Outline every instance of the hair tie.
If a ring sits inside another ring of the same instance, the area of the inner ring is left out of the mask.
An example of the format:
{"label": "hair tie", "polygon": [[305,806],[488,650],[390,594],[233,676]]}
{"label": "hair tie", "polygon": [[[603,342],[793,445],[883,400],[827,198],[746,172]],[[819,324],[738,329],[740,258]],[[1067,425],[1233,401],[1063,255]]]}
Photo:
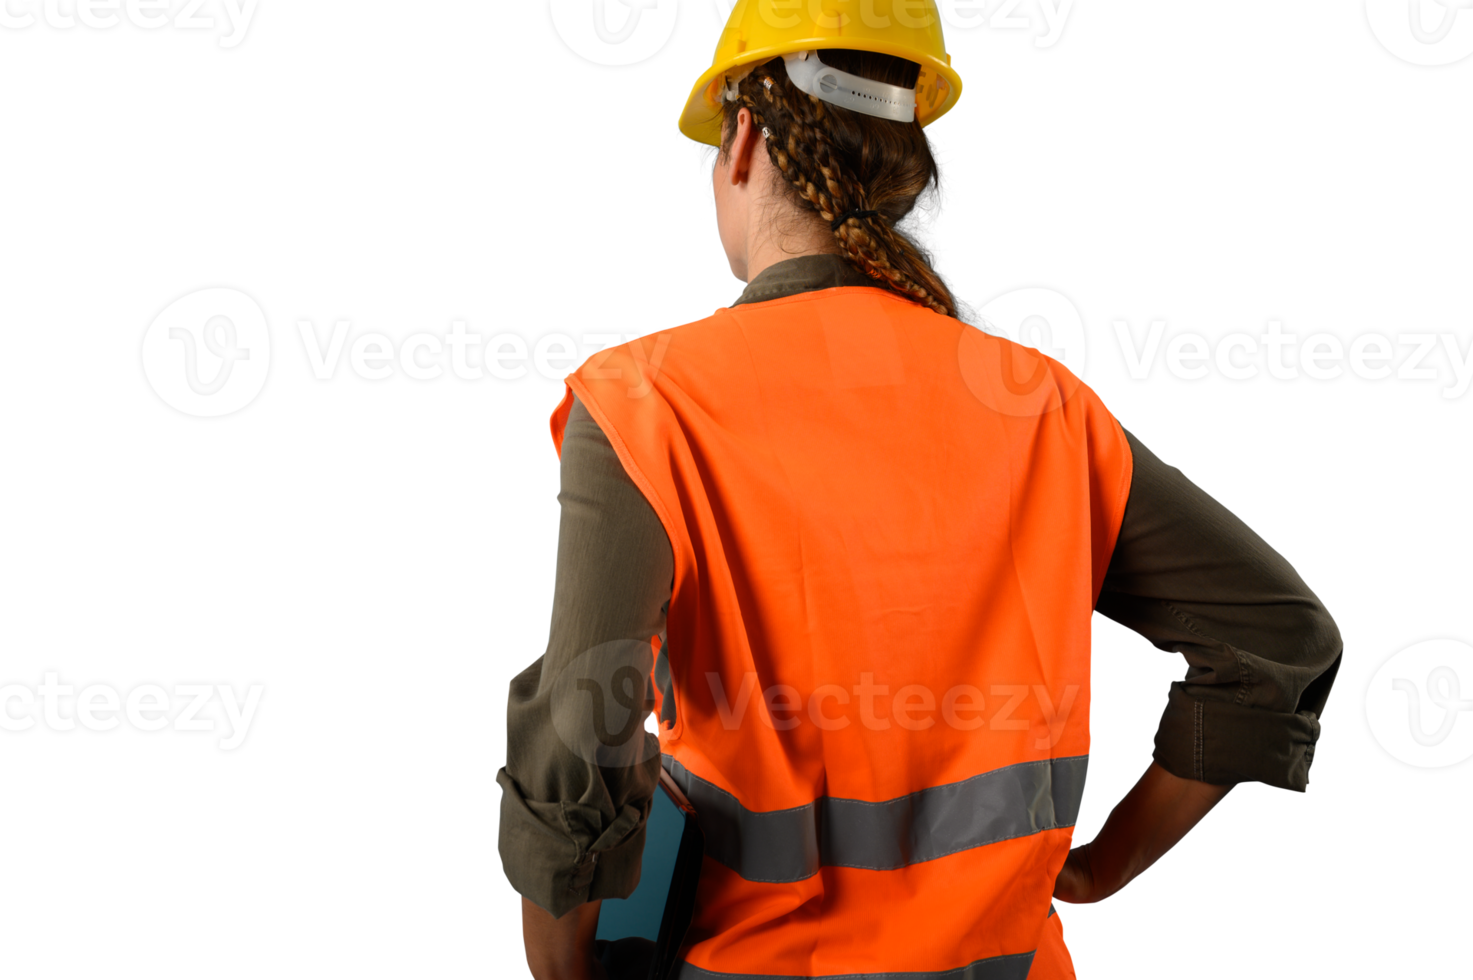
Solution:
{"label": "hair tie", "polygon": [[861,210],[855,209],[847,212],[835,219],[831,226],[831,231],[836,231],[851,218],[868,218],[880,215],[880,212],[875,210]]}

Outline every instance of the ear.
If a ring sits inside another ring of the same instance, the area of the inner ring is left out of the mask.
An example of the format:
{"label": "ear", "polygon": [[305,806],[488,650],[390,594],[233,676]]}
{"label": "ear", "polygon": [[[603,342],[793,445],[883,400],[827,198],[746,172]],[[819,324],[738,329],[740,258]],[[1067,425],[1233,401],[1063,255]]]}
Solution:
{"label": "ear", "polygon": [[738,111],[736,129],[730,149],[730,161],[729,180],[733,186],[739,186],[750,181],[753,157],[762,139],[755,125],[751,110],[744,107]]}

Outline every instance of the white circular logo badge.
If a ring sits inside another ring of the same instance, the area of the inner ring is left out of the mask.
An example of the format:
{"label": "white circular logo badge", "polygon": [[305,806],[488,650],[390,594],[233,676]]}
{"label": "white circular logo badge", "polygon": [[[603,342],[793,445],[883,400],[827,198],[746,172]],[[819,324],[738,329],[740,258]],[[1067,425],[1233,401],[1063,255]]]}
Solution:
{"label": "white circular logo badge", "polygon": [[1438,66],[1452,64],[1473,54],[1473,0],[1366,0],[1367,15],[1371,28],[1382,45],[1394,55],[1412,64],[1427,66]]}
{"label": "white circular logo badge", "polygon": [[647,60],[662,49],[672,36],[677,20],[678,0],[551,0],[551,16],[556,31],[566,45],[578,55],[596,64],[608,66],[627,66]]}
{"label": "white circular logo badge", "polygon": [[[980,327],[962,330],[957,353],[963,379],[977,398],[999,413],[1019,417],[1040,415],[1059,407],[1077,390],[1086,365],[1088,342],[1083,320],[1076,306],[1064,294],[1048,288],[1033,287],[1016,290],[995,298],[979,311]],[[1038,352],[1062,363],[1073,374],[1060,385],[1053,383],[1046,363]],[[1000,344],[993,338],[1003,338],[1015,344]]]}
{"label": "white circular logo badge", "polygon": [[195,417],[217,417],[231,414],[251,403],[264,387],[269,371],[271,351],[269,327],[262,309],[250,296],[230,288],[209,288],[192,293],[170,304],[151,324],[145,336],[142,353],[145,374],[154,391],[171,407]]}
{"label": "white circular logo badge", "polygon": [[567,748],[581,759],[604,767],[626,767],[646,762],[660,753],[660,743],[649,714],[653,707],[654,692],[651,674],[655,656],[649,641],[619,640],[603,643],[578,655],[555,677],[542,679],[543,690],[550,690],[549,705],[553,727]]}
{"label": "white circular logo badge", "polygon": [[1458,764],[1473,756],[1473,646],[1457,640],[1441,639],[1417,643],[1393,655],[1375,674],[1366,695],[1367,719],[1374,737],[1388,753],[1403,763],[1422,768],[1439,768]]}

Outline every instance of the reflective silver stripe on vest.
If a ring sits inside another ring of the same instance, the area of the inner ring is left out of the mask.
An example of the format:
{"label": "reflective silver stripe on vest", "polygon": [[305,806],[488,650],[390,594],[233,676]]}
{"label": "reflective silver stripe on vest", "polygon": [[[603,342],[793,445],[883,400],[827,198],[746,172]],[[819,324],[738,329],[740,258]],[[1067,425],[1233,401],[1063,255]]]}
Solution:
{"label": "reflective silver stripe on vest", "polygon": [[892,870],[940,858],[958,852],[1051,829],[1074,826],[1081,805],[1088,756],[1021,763],[879,803],[826,797],[793,809],[759,812],[746,809],[732,794],[693,774],[669,755],[663,763],[690,800],[705,838],[705,853],[750,881],[778,883],[805,880],[824,866]]}
{"label": "reflective silver stripe on vest", "polygon": [[[984,959],[956,969],[939,972],[893,972],[837,975],[825,975],[811,980],[1027,980],[1035,953],[1030,952]],[[681,965],[677,980],[810,980],[803,978],[765,974],[758,975],[719,973],[702,969],[686,963]]]}

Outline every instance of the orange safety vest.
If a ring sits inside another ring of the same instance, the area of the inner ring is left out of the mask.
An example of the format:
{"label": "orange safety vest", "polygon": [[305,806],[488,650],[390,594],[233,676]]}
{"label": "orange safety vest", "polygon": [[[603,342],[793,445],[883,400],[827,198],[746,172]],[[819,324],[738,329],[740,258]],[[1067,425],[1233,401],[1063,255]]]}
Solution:
{"label": "orange safety vest", "polygon": [[690,798],[705,834],[707,852],[680,978],[911,975],[952,980],[1017,980],[1074,976],[1050,897],[1079,811],[1087,761],[1091,617],[1124,512],[1133,464],[1122,429],[1091,390],[1054,360],[873,287],[840,287],[721,310],[706,319],[599,352],[566,379],[570,389],[551,421],[558,449],[574,393],[587,406],[663,524],[673,547],[675,578],[665,631],[677,720],[660,735],[664,764]]}

